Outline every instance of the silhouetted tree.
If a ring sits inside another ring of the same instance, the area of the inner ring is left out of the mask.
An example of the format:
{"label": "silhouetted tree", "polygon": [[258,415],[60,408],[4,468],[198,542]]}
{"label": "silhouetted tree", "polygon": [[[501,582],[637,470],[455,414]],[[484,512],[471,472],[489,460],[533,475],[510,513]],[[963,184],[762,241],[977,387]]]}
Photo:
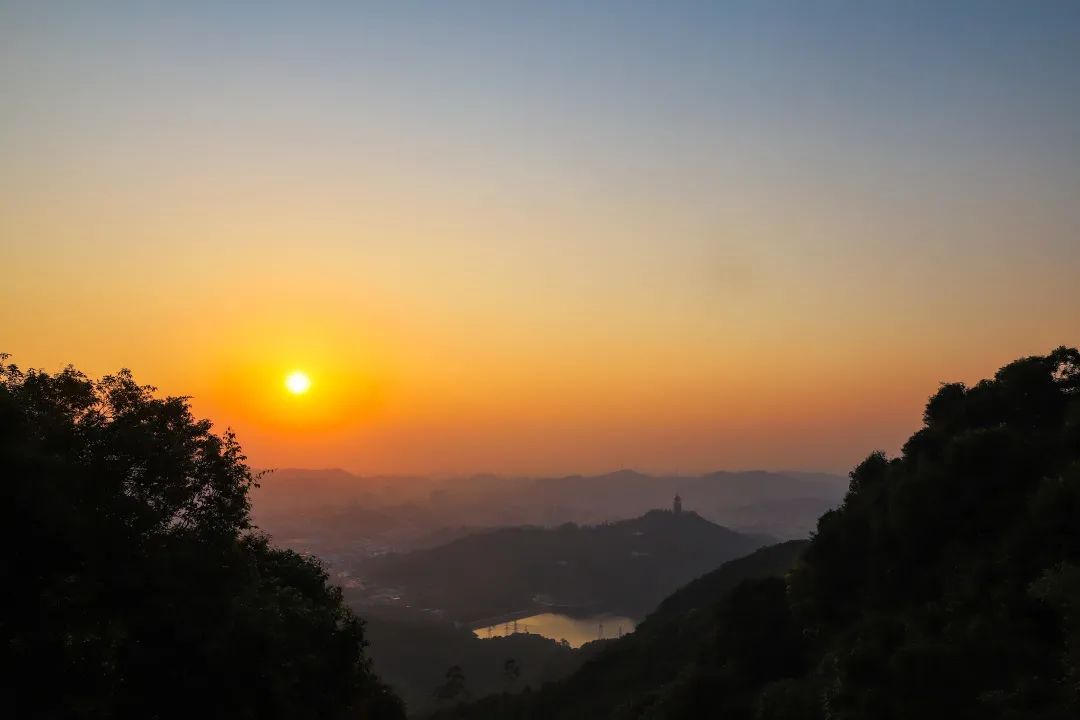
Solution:
{"label": "silhouetted tree", "polygon": [[974,386],[947,383],[927,402],[923,425],[906,443],[901,457],[890,460],[874,452],[851,473],[851,486],[842,507],[821,517],[814,540],[791,579],[792,606],[821,655],[820,702],[832,718],[1021,717],[1057,718],[1079,712],[1074,661],[1067,640],[1073,606],[1064,599],[1074,580],[1068,568],[1080,560],[1080,351],[1061,347],[1047,355],[1019,359]]}
{"label": "silhouetted tree", "polygon": [[434,697],[439,700],[445,702],[450,702],[467,699],[468,693],[465,683],[465,677],[463,669],[457,665],[449,667],[445,675],[444,682],[434,692]]}
{"label": "silhouetted tree", "polygon": [[521,668],[517,660],[513,658],[509,658],[504,662],[503,669],[504,678],[508,686],[513,686],[520,676],[521,672]]}
{"label": "silhouetted tree", "polygon": [[213,434],[209,421],[194,419],[184,397],[159,398],[125,371],[94,382],[73,368],[54,374],[0,367],[0,470],[10,543],[3,581],[9,609],[0,616],[7,699],[15,717],[80,718],[129,717],[184,718],[403,718],[402,704],[372,675],[363,652],[363,625],[345,606],[318,561],[272,547],[250,526],[248,490],[256,482],[233,433]]}

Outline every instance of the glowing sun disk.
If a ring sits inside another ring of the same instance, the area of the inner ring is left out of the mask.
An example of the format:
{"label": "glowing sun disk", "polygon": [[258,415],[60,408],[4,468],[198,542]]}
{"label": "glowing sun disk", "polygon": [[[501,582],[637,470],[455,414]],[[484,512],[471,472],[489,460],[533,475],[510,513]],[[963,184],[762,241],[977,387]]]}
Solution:
{"label": "glowing sun disk", "polygon": [[285,385],[288,391],[298,395],[307,392],[311,385],[311,380],[303,371],[294,371],[285,378]]}

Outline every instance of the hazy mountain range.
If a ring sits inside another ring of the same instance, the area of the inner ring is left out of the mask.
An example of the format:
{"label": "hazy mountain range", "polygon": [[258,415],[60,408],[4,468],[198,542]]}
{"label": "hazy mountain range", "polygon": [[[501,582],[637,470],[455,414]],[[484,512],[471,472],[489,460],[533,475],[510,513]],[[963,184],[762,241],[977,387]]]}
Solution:
{"label": "hazy mountain range", "polygon": [[529,478],[482,475],[448,479],[418,477],[360,476],[341,470],[282,469],[266,474],[252,495],[254,520],[279,543],[318,553],[337,567],[377,554],[436,546],[479,529],[520,526],[556,526],[563,523],[596,524],[640,516],[651,509],[670,508],[674,495],[680,494],[685,508],[712,522],[740,531],[785,539],[807,537],[818,516],[838,503],[846,487],[846,479],[826,473],[751,471],[709,473],[695,476],[650,475],[626,469],[601,475]]}

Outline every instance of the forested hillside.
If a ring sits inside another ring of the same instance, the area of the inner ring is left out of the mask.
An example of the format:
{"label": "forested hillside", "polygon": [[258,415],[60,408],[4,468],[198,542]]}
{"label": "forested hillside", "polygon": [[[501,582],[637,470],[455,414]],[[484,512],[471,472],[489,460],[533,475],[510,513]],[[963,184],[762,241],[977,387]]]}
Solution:
{"label": "forested hillside", "polygon": [[[606,641],[597,641],[576,649],[533,633],[520,633],[481,639],[470,630],[416,611],[401,610],[389,611],[381,609],[365,613],[365,634],[370,643],[369,652],[375,672],[405,700],[410,715],[436,708],[442,702],[435,693],[444,682],[447,669],[457,666],[462,672],[462,695],[473,698],[530,687],[537,688],[547,682],[561,678],[575,670]],[[513,672],[507,673],[507,662],[512,662]]]}
{"label": "forested hillside", "polygon": [[54,375],[22,371],[11,365],[0,368],[0,471],[10,544],[2,576],[7,611],[0,616],[6,709],[15,718],[259,718],[403,718],[403,704],[369,671],[362,622],[343,605],[341,590],[329,584],[319,562],[269,545],[250,525],[247,492],[255,481],[232,434],[214,435],[209,422],[192,418],[186,398],[157,398],[125,372],[95,382],[71,368]]}
{"label": "forested hillside", "polygon": [[714,637],[717,630],[716,606],[718,601],[744,580],[759,578],[780,578],[791,569],[807,541],[790,541],[762,548],[747,556],[730,561],[688,584],[668,598],[638,626],[634,633],[608,643],[576,673],[563,681],[549,684],[537,692],[489,697],[473,705],[444,710],[447,717],[558,717],[575,718],[604,717],[648,705],[662,688],[673,682],[698,662],[703,639]]}
{"label": "forested hillside", "polygon": [[435,548],[375,559],[361,568],[366,583],[400,588],[403,599],[418,607],[438,608],[454,619],[470,621],[536,607],[538,595],[549,604],[601,610],[641,617],[678,586],[730,559],[747,554],[764,543],[760,537],[741,534],[716,525],[691,512],[653,511],[639,518],[596,526],[565,525],[555,528],[510,528],[472,534]]}
{"label": "forested hillside", "polygon": [[[923,424],[894,459],[875,451],[853,471],[843,506],[821,517],[815,535],[788,576],[743,581],[735,587],[706,578],[669,599],[632,637],[613,646],[565,680],[532,694],[499,697],[445,711],[443,717],[496,718],[753,718],[761,720],[924,720],[931,718],[1065,719],[1080,716],[1080,399],[1080,352],[1062,347],[1048,355],[1021,359],[976,385],[944,384],[927,402]],[[780,549],[770,548],[724,567],[728,569]]]}

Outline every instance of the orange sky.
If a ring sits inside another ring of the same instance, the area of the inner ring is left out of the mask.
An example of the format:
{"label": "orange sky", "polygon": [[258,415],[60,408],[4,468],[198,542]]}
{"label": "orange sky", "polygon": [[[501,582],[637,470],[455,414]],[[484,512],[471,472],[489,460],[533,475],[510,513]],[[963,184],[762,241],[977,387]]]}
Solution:
{"label": "orange sky", "polygon": [[[590,32],[592,18],[535,17],[528,28],[494,10],[484,23],[414,23],[411,18],[270,14],[258,18],[202,6],[168,15],[90,16],[76,4],[63,11],[25,6],[0,11],[0,86],[10,111],[0,121],[0,349],[24,366],[55,368],[70,362],[95,375],[126,367],[167,393],[190,394],[197,412],[236,429],[253,462],[261,466],[338,466],[367,473],[592,472],[622,467],[681,472],[757,467],[845,470],[873,448],[895,449],[919,423],[922,404],[941,380],[978,380],[1012,358],[1080,342],[1080,161],[1075,78],[1050,21],[1029,39],[983,28],[902,42],[942,44],[908,74],[906,45],[870,51],[861,35],[750,16],[724,23],[672,15],[659,24],[635,15],[601,19],[615,36]],[[285,393],[282,378],[294,368],[308,372],[314,387],[300,398]],[[995,54],[967,39],[973,31],[995,39]]]}

